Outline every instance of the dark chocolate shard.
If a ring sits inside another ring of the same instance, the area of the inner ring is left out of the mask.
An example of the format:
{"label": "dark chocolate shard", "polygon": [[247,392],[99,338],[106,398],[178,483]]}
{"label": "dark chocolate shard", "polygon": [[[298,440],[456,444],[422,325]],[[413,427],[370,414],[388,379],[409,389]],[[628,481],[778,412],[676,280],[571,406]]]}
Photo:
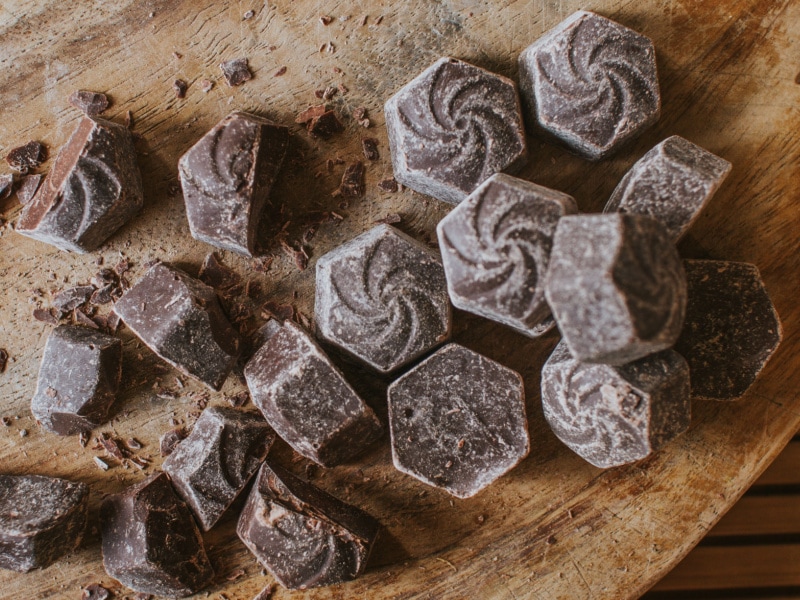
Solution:
{"label": "dark chocolate shard", "polygon": [[88,116],[96,116],[102,113],[108,108],[109,104],[107,96],[102,93],[84,90],[77,90],[70,95],[69,100],[70,104],[80,110]]}
{"label": "dark chocolate shard", "polygon": [[167,457],[172,454],[180,442],[187,437],[187,433],[183,427],[177,427],[166,432],[160,437],[159,444],[160,453],[162,457]]}
{"label": "dark chocolate shard", "polygon": [[80,545],[88,522],[88,503],[89,489],[86,484],[57,478],[34,475],[0,475],[0,568],[23,572],[48,566]]}
{"label": "dark chocolate shard", "polygon": [[16,192],[17,198],[20,204],[24,205],[28,204],[35,194],[38,189],[43,176],[40,174],[35,174],[22,177]]}
{"label": "dark chocolate shard", "polygon": [[118,339],[89,328],[71,325],[60,325],[52,331],[46,343],[38,376],[37,387],[31,403],[31,412],[44,428],[59,435],[70,435],[90,430],[106,421],[117,394],[121,378],[122,366],[122,342]]}
{"label": "dark chocolate shard", "polygon": [[222,62],[219,66],[222,71],[227,84],[231,87],[238,86],[251,79],[253,74],[249,70],[247,58],[238,58]]}
{"label": "dark chocolate shard", "polygon": [[378,141],[376,138],[366,137],[361,140],[362,144],[362,148],[365,158],[370,161],[376,161],[380,159],[380,154],[378,150]]}
{"label": "dark chocolate shard", "polygon": [[364,195],[364,166],[361,161],[357,161],[347,166],[343,174],[341,184],[339,189],[343,197],[348,198],[359,198]]}
{"label": "dark chocolate shard", "polygon": [[159,262],[149,269],[145,276],[116,302],[114,310],[131,330],[152,350],[163,359],[186,374],[199,380],[215,390],[219,390],[238,359],[240,348],[239,335],[228,321],[213,289],[176,268]]}
{"label": "dark chocolate shard", "polygon": [[101,507],[101,527],[103,564],[107,573],[134,591],[171,597],[182,597],[198,592],[212,581],[214,573],[206,553],[201,535],[188,507],[175,493],[166,474],[157,472],[138,484],[105,499]]}
{"label": "dark chocolate shard", "polygon": [[66,289],[59,292],[54,296],[52,302],[53,306],[63,312],[69,312],[89,301],[95,290],[94,286],[78,286]]}
{"label": "dark chocolate shard", "polygon": [[781,342],[782,328],[779,317],[755,265],[740,262],[701,260],[684,260],[688,289],[688,301],[684,327],[674,348],[686,358],[692,372],[692,394],[694,398],[713,400],[736,400],[742,397],[758,376]]}
{"label": "dark chocolate shard", "polygon": [[19,233],[69,251],[88,252],[96,249],[141,209],[143,202],[141,177],[136,162],[136,154],[130,131],[123,126],[100,118],[84,117],[67,143],[61,148],[49,173],[31,201],[24,208],[15,228]]}
{"label": "dark chocolate shard", "polygon": [[9,197],[13,191],[14,185],[14,178],[13,174],[5,174],[0,176],[0,200],[2,200]]}
{"label": "dark chocolate shard", "polygon": [[363,572],[380,528],[379,522],[367,513],[341,501],[268,461],[262,467],[238,522],[237,531],[239,537],[260,562],[280,584],[289,589],[305,589],[331,585],[355,579]]}
{"label": "dark chocolate shard", "polygon": [[328,110],[317,116],[313,116],[307,123],[307,129],[310,135],[315,138],[328,139],[345,128],[333,110]]}
{"label": "dark chocolate shard", "polygon": [[83,589],[81,596],[81,600],[108,600],[112,598],[112,594],[111,591],[99,584],[96,583],[90,584]]}
{"label": "dark chocolate shard", "polygon": [[374,412],[356,393],[326,355],[304,330],[290,321],[282,323],[272,319],[262,333],[266,340],[245,367],[245,376],[253,401],[279,436],[300,454],[326,467],[339,464],[353,457],[381,437],[382,427]]}
{"label": "dark chocolate shard", "polygon": [[41,143],[37,141],[31,141],[22,146],[14,148],[6,155],[5,159],[11,168],[22,173],[27,173],[30,169],[34,169],[47,159],[47,151],[45,146]]}
{"label": "dark chocolate shard", "polygon": [[188,89],[188,85],[186,81],[180,79],[176,79],[173,83],[173,90],[177,99],[182,99],[186,97],[186,93]]}

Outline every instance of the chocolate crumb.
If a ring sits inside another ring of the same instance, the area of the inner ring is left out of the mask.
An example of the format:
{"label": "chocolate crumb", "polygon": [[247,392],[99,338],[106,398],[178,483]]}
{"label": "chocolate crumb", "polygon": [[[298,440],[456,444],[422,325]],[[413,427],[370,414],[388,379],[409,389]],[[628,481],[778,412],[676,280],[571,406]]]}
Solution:
{"label": "chocolate crumb", "polygon": [[363,152],[367,160],[373,161],[377,161],[380,157],[378,149],[378,139],[369,137],[367,138],[362,138],[362,146]]}
{"label": "chocolate crumb", "polygon": [[13,190],[14,178],[12,174],[7,174],[3,175],[0,175],[0,200],[4,199],[10,196]]}
{"label": "chocolate crumb", "polygon": [[323,26],[326,26],[330,24],[334,20],[333,17],[329,16],[320,16],[319,19]]}
{"label": "chocolate crumb", "polygon": [[281,66],[274,74],[274,76],[277,77],[284,75],[287,71],[287,67],[285,66]]}
{"label": "chocolate crumb", "polygon": [[37,320],[49,324],[54,325],[58,325],[59,320],[53,313],[51,310],[39,309],[34,309],[33,313],[33,317]]}
{"label": "chocolate crumb", "polygon": [[20,204],[25,205],[31,200],[38,189],[43,176],[40,173],[23,177],[17,191],[17,198]]}
{"label": "chocolate crumb", "polygon": [[391,193],[396,193],[398,190],[398,185],[397,181],[393,178],[383,180],[378,183],[378,187],[382,192]]}
{"label": "chocolate crumb", "polygon": [[380,25],[384,18],[383,15],[380,15],[375,21],[375,26]]}
{"label": "chocolate crumb", "polygon": [[317,117],[312,118],[307,125],[307,130],[312,137],[326,139],[330,138],[334,134],[343,130],[345,128],[333,110],[330,110]]}
{"label": "chocolate crumb", "polygon": [[73,312],[74,319],[77,324],[81,325],[95,329],[99,329],[98,324],[89,316],[79,309],[75,309]]}
{"label": "chocolate crumb", "polygon": [[84,113],[89,116],[96,116],[102,113],[108,108],[109,104],[107,96],[102,93],[85,90],[77,90],[70,95],[69,100],[70,104]]}
{"label": "chocolate crumb", "polygon": [[323,92],[322,99],[327,101],[328,100],[335,96],[338,91],[339,90],[335,87],[331,86],[327,86]]}
{"label": "chocolate crumb", "polygon": [[109,333],[114,334],[117,330],[119,326],[121,320],[119,316],[114,312],[110,312],[106,317],[106,325]]}
{"label": "chocolate crumb", "polygon": [[238,408],[246,404],[249,399],[249,393],[246,391],[241,391],[237,393],[226,397],[225,398],[230,405],[235,408]]}
{"label": "chocolate crumb", "polygon": [[108,471],[109,469],[109,465],[99,457],[95,456],[93,459],[97,467],[104,471]]}
{"label": "chocolate crumb", "polygon": [[119,460],[123,460],[126,456],[118,440],[114,438],[107,437],[107,434],[103,434],[100,439],[100,443],[109,455]]}
{"label": "chocolate crumb", "polygon": [[238,58],[222,62],[219,66],[222,71],[228,85],[232,87],[238,86],[251,79],[253,74],[249,70],[247,58]]}
{"label": "chocolate crumb", "polygon": [[255,11],[253,10],[249,10],[243,14],[243,20],[248,20],[252,19],[255,15]]}
{"label": "chocolate crumb", "polygon": [[401,216],[396,213],[391,213],[380,219],[373,221],[373,224],[395,224],[401,222]]}
{"label": "chocolate crumb", "polygon": [[61,312],[69,312],[82,305],[88,301],[95,291],[92,286],[78,286],[59,291],[53,298],[52,305]]}
{"label": "chocolate crumb", "polygon": [[348,93],[350,91],[349,90],[344,84],[340,83],[337,86],[339,93],[343,95]]}
{"label": "chocolate crumb", "polygon": [[10,427],[12,422],[10,418],[6,416],[3,416],[0,420],[5,427]]}
{"label": "chocolate crumb", "polygon": [[271,600],[276,588],[274,584],[270,584],[259,592],[252,600]]}
{"label": "chocolate crumb", "polygon": [[363,15],[359,23],[359,25],[363,27],[364,26],[367,24],[368,20],[368,15]]}
{"label": "chocolate crumb", "polygon": [[316,89],[314,93],[316,98],[320,99],[323,97],[325,89]]}
{"label": "chocolate crumb", "polygon": [[348,165],[344,172],[339,190],[344,197],[349,198],[357,198],[363,196],[364,192],[364,166],[362,162],[357,161]]}
{"label": "chocolate crumb", "polygon": [[312,120],[321,116],[328,110],[324,104],[310,106],[296,116],[295,123],[305,124]]}
{"label": "chocolate crumb", "polygon": [[6,368],[9,356],[7,351],[4,349],[0,349],[0,373],[4,372]]}
{"label": "chocolate crumb", "polygon": [[179,79],[174,80],[172,87],[175,93],[176,98],[182,99],[186,97],[186,93],[188,88],[188,85],[186,81]]}
{"label": "chocolate crumb", "polygon": [[180,53],[174,50],[172,54],[175,59],[179,60],[183,58],[183,55]]}
{"label": "chocolate crumb", "polygon": [[200,81],[200,88],[202,92],[207,93],[214,87],[214,82],[211,82],[213,81],[206,79],[204,79]]}
{"label": "chocolate crumb", "polygon": [[163,434],[160,439],[160,453],[163,458],[170,455],[178,444],[187,436],[187,432],[181,427],[177,427],[170,430]]}
{"label": "chocolate crumb", "polygon": [[135,438],[128,438],[125,443],[128,448],[132,450],[138,450],[143,448],[143,445]]}
{"label": "chocolate crumb", "polygon": [[11,168],[22,173],[27,173],[28,170],[38,167],[47,158],[47,151],[45,146],[37,141],[31,141],[23,146],[14,148],[6,155],[5,159]]}

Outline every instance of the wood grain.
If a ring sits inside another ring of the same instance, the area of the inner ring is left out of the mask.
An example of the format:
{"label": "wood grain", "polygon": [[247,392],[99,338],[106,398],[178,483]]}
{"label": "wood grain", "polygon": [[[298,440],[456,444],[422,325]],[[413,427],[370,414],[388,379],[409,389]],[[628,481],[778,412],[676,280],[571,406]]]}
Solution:
{"label": "wood grain", "polygon": [[[316,101],[313,91],[342,82],[349,90],[331,101],[347,124],[346,132],[328,142],[313,141],[295,125],[288,164],[277,185],[262,234],[266,253],[276,256],[270,271],[263,275],[241,258],[223,253],[223,260],[264,289],[260,300],[290,301],[307,316],[313,312],[313,260],[391,212],[402,215],[401,229],[428,241],[447,206],[410,192],[379,194],[375,183],[392,174],[380,107],[394,91],[441,55],[449,54],[514,77],[518,52],[577,8],[593,9],[651,36],[657,49],[663,98],[662,121],[613,158],[593,165],[531,137],[531,162],[521,176],[574,195],[582,211],[599,211],[626,168],[666,135],[680,134],[733,162],[734,171],[679,248],[685,256],[749,261],[759,266],[785,326],[784,342],[748,396],[734,404],[695,403],[692,429],[652,459],[603,473],[578,459],[549,433],[539,408],[539,371],[558,336],[530,341],[472,316],[457,315],[454,339],[519,371],[525,380],[532,437],[532,454],[514,471],[474,499],[457,501],[394,471],[386,441],[355,464],[319,472],[312,481],[373,513],[387,528],[368,574],[350,585],[306,592],[277,591],[274,598],[622,598],[639,596],[683,557],[767,466],[800,426],[800,310],[798,303],[800,207],[800,85],[795,84],[800,53],[800,6],[788,0],[502,1],[453,0],[392,3],[286,1],[222,3],[207,0],[71,2],[24,0],[0,4],[0,154],[30,139],[42,140],[53,150],[65,142],[79,116],[66,99],[77,88],[105,91],[114,102],[106,115],[120,122],[132,110],[145,183],[145,210],[95,255],[73,256],[20,236],[6,227],[0,238],[0,344],[13,358],[0,378],[1,410],[13,423],[0,431],[0,464],[5,473],[35,472],[78,479],[92,485],[94,517],[101,498],[142,478],[143,473],[117,465],[102,473],[91,460],[98,452],[38,430],[28,410],[48,326],[31,319],[34,306],[48,306],[53,290],[90,279],[98,257],[113,265],[122,252],[133,261],[132,281],[143,275],[145,261],[157,257],[196,270],[209,247],[190,238],[181,197],[168,193],[177,176],[177,158],[222,117],[234,109],[249,110],[291,125],[294,115]],[[157,438],[175,421],[192,421],[191,382],[174,401],[155,397],[153,383],[173,385],[175,373],[159,371],[160,362],[124,329],[125,386],[114,421],[98,430],[140,440],[158,468]],[[114,585],[102,569],[98,538],[94,533],[80,551],[40,573],[0,573],[0,597],[77,598],[81,586],[97,581]],[[270,581],[235,537],[232,514],[207,536],[219,576],[211,594],[248,599]],[[343,168],[326,169],[327,158],[359,159],[364,134],[380,139],[381,160],[367,168],[367,196],[343,206],[332,196]],[[312,264],[301,273],[270,239],[288,219],[291,240],[304,234],[303,216],[313,210],[339,210],[345,221],[323,225],[308,245]],[[220,78],[219,61],[246,56],[256,77],[239,88],[228,88]],[[382,415],[384,383],[347,364],[344,369]],[[374,126],[364,131],[349,116],[359,105],[367,107]],[[224,395],[244,389],[235,375],[210,403],[224,404]],[[282,445],[278,457],[301,473],[307,466]],[[0,204],[3,219],[13,222],[20,210],[13,199]],[[178,77],[190,83],[186,99],[176,99],[171,84]],[[206,77],[217,84],[206,95],[198,83]],[[233,582],[225,578],[241,566],[247,573]],[[336,19],[325,27],[318,18],[324,13]]]}

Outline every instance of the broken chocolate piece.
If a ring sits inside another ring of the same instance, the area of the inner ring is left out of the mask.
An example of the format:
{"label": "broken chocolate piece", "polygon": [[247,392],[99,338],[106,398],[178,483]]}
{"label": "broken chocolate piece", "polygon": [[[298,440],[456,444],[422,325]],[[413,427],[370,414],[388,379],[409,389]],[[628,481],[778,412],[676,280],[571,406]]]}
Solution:
{"label": "broken chocolate piece", "polygon": [[0,200],[7,198],[11,195],[14,185],[14,176],[11,174],[0,175]]}
{"label": "broken chocolate piece", "polygon": [[102,93],[84,90],[77,90],[70,95],[69,99],[69,103],[80,110],[88,116],[96,116],[102,113],[108,108],[109,104],[107,96]]}
{"label": "broken chocolate piece", "polygon": [[54,307],[63,312],[69,312],[89,301],[95,290],[93,286],[77,286],[75,287],[66,289],[61,291],[54,296],[52,303]]}
{"label": "broken chocolate piece", "polygon": [[27,173],[28,170],[38,167],[47,157],[46,147],[38,141],[31,141],[23,146],[14,148],[6,155],[5,159],[11,168],[22,173]]}
{"label": "broken chocolate piece", "polygon": [[378,183],[378,187],[382,192],[391,193],[396,193],[398,190],[398,185],[397,181],[393,178],[383,180]]}
{"label": "broken chocolate piece", "polygon": [[130,289],[115,305],[114,310],[131,330],[152,350],[163,359],[186,374],[197,379],[216,390],[220,389],[238,358],[240,345],[239,335],[225,317],[216,294],[213,289],[176,268],[160,262],[150,268],[143,278]]}
{"label": "broken chocolate piece", "polygon": [[241,282],[241,278],[237,273],[220,262],[216,254],[213,252],[207,255],[201,267],[198,277],[204,283],[218,290],[227,290],[237,285]]}
{"label": "broken chocolate piece", "polygon": [[326,355],[303,329],[289,320],[281,324],[273,319],[261,330],[265,341],[245,367],[244,373],[253,401],[279,436],[300,454],[326,467],[335,466],[353,457],[382,436],[382,427],[374,412],[356,393]]}
{"label": "broken chocolate piece", "polygon": [[324,103],[323,104],[310,106],[296,116],[295,123],[306,124],[313,119],[321,116],[328,111]]}
{"label": "broken chocolate piece", "polygon": [[107,497],[101,507],[101,525],[103,564],[107,573],[134,591],[173,597],[182,597],[198,592],[212,581],[214,572],[206,554],[202,538],[189,509],[175,493],[166,474],[157,473],[120,493]]}
{"label": "broken chocolate piece", "polygon": [[375,161],[379,160],[380,156],[378,149],[378,140],[375,138],[371,138],[362,138],[362,148],[364,155],[366,159],[371,161]]}
{"label": "broken chocolate piece", "polygon": [[239,58],[222,62],[219,66],[222,71],[226,81],[230,87],[238,86],[249,80],[253,77],[249,69],[247,58]]}
{"label": "broken chocolate piece", "polygon": [[83,589],[81,596],[81,600],[109,600],[112,596],[111,592],[100,584],[95,583],[87,586]]}
{"label": "broken chocolate piece", "polygon": [[46,310],[44,309],[33,309],[33,317],[38,321],[53,325],[58,325],[59,321],[59,317],[54,314],[55,309]]}
{"label": "broken chocolate piece", "polygon": [[22,177],[18,186],[16,195],[20,204],[25,205],[32,199],[39,187],[43,175],[39,174],[34,174]]}
{"label": "broken chocolate piece", "polygon": [[312,117],[307,124],[307,130],[312,137],[324,139],[328,139],[333,135],[343,130],[344,127],[334,110],[329,110],[318,116]]}
{"label": "broken chocolate piece", "polygon": [[358,198],[364,195],[364,166],[362,162],[357,161],[348,165],[344,172],[339,190],[344,198]]}
{"label": "broken chocolate piece", "polygon": [[188,85],[186,81],[180,79],[176,79],[173,83],[173,88],[176,98],[180,99],[184,99],[186,97],[186,93],[188,89]]}
{"label": "broken chocolate piece", "polygon": [[184,428],[178,427],[164,433],[160,439],[160,453],[162,457],[167,457],[172,454],[172,453],[181,441],[186,438],[187,434]]}
{"label": "broken chocolate piece", "polygon": [[23,572],[48,566],[80,545],[88,522],[88,501],[89,489],[86,484],[57,478],[34,475],[0,475],[0,568]]}
{"label": "broken chocolate piece", "polygon": [[379,522],[367,513],[341,501],[268,461],[262,467],[238,522],[237,531],[239,537],[260,562],[280,584],[289,589],[305,589],[331,585],[355,579],[364,571],[380,527]]}

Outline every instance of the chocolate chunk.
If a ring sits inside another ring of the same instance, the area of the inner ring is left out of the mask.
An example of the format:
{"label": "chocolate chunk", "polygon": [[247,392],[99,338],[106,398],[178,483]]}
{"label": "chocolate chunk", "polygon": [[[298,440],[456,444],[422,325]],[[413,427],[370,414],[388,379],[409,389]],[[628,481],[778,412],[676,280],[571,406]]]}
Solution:
{"label": "chocolate chunk", "polygon": [[7,198],[11,195],[14,185],[14,176],[11,174],[0,175],[0,200]]}
{"label": "chocolate chunk", "polygon": [[660,92],[653,44],[647,37],[604,17],[588,11],[577,11],[522,52],[519,57],[520,89],[528,125],[545,133],[576,153],[591,160],[603,159],[625,142],[656,122],[660,115]]}
{"label": "chocolate chunk", "polygon": [[450,337],[451,312],[443,266],[434,251],[389,225],[379,225],[321,257],[316,264],[316,285],[315,314],[318,333],[323,339],[341,348],[380,372],[389,373],[426,353]]}
{"label": "chocolate chunk", "polygon": [[66,289],[61,291],[54,296],[52,302],[53,306],[63,312],[69,312],[89,301],[95,290],[93,286],[77,286],[75,287]]}
{"label": "chocolate chunk", "polygon": [[296,116],[295,123],[306,124],[312,120],[321,116],[328,111],[324,103],[323,104],[310,106]]}
{"label": "chocolate chunk", "polygon": [[166,474],[157,472],[138,484],[105,499],[101,507],[101,525],[103,564],[107,573],[134,591],[173,597],[182,597],[198,592],[212,581],[214,573],[205,551],[203,540],[189,509],[175,493]]}
{"label": "chocolate chunk", "polygon": [[388,193],[395,193],[399,190],[397,181],[393,178],[383,180],[378,183],[378,187],[380,191]]}
{"label": "chocolate chunk", "polygon": [[514,172],[527,163],[527,152],[519,99],[515,83],[509,79],[456,59],[444,57],[440,59],[399,91],[386,102],[384,111],[395,177],[397,181],[417,191],[453,204],[460,202],[482,182],[493,174],[501,171]]}
{"label": "chocolate chunk", "polygon": [[378,140],[375,138],[368,138],[370,137],[361,139],[363,153],[367,160],[374,161],[379,160],[380,156],[378,149]]}
{"label": "chocolate chunk", "polygon": [[186,431],[182,427],[178,427],[164,433],[160,439],[160,453],[162,457],[167,457],[172,454],[177,446],[187,435]]}
{"label": "chocolate chunk", "polygon": [[188,85],[186,81],[180,79],[176,79],[173,83],[173,90],[177,99],[182,99],[186,97],[186,93],[188,89]]}
{"label": "chocolate chunk", "polygon": [[17,191],[17,198],[20,204],[25,205],[32,199],[39,187],[43,175],[39,174],[34,174],[32,175],[28,175],[21,178]]}
{"label": "chocolate chunk", "polygon": [[88,252],[96,249],[141,209],[143,202],[141,177],[136,162],[136,155],[130,131],[123,126],[100,118],[84,117],[65,146],[61,148],[51,170],[31,201],[24,208],[16,228],[19,233],[69,251]]}
{"label": "chocolate chunk", "polygon": [[225,316],[213,289],[176,268],[160,262],[150,268],[143,278],[128,291],[116,304],[114,310],[131,330],[152,350],[163,359],[186,374],[199,380],[215,390],[219,390],[236,362],[240,349],[240,338]]}
{"label": "chocolate chunk", "polygon": [[782,338],[782,328],[778,314],[765,288],[757,267],[747,263],[705,260],[685,260],[684,265],[687,279],[688,297],[685,324],[675,347],[686,359],[692,372],[692,397],[711,400],[736,400],[742,397],[752,384],[777,348]]}
{"label": "chocolate chunk", "polygon": [[38,321],[53,325],[58,325],[59,321],[59,317],[54,314],[55,309],[46,310],[44,309],[33,309],[33,317]]}
{"label": "chocolate chunk", "polygon": [[248,58],[239,58],[222,62],[219,66],[222,71],[227,84],[231,87],[238,86],[251,79],[252,75],[248,67]]}
{"label": "chocolate chunk", "polygon": [[362,162],[357,161],[348,165],[344,172],[339,190],[344,198],[358,198],[364,195],[364,166]]}
{"label": "chocolate chunk", "polygon": [[97,583],[86,586],[83,590],[81,596],[81,600],[108,600],[112,598],[112,594],[108,589]]}
{"label": "chocolate chunk", "polygon": [[105,422],[116,397],[121,378],[122,366],[122,344],[119,339],[84,327],[69,325],[60,325],[52,331],[46,343],[38,376],[37,387],[31,403],[31,412],[44,428],[59,435],[70,435],[91,429]]}
{"label": "chocolate chunk", "polygon": [[237,533],[247,547],[278,582],[288,589],[305,589],[335,584],[355,579],[363,572],[380,528],[379,522],[367,513],[341,501],[268,461],[262,467],[238,522]]}
{"label": "chocolate chunk", "polygon": [[691,416],[689,367],[683,357],[673,350],[668,350],[619,366],[584,363],[574,360],[563,340],[555,349],[542,369],[541,397],[544,414],[552,430],[560,440],[581,457],[599,468],[610,468],[644,459],[688,428]]}
{"label": "chocolate chunk", "polygon": [[325,354],[304,330],[290,321],[280,322],[271,320],[265,328],[264,335],[267,339],[246,366],[244,372],[253,401],[279,436],[300,454],[324,466],[330,467],[350,459],[382,436],[382,426],[371,408],[360,398]]}
{"label": "chocolate chunk", "polygon": [[457,344],[448,344],[398,379],[388,388],[388,399],[393,461],[398,470],[460,498],[472,497],[518,464],[530,452],[523,383],[519,374],[477,353]]}
{"label": "chocolate chunk", "polygon": [[288,144],[288,128],[248,113],[234,112],[222,120],[180,158],[179,170],[190,228],[192,236],[204,242],[251,257],[255,244],[256,231],[272,187],[283,162]]}
{"label": "chocolate chunk", "polygon": [[605,207],[604,212],[624,212],[648,215],[661,221],[676,242],[683,236],[730,172],[731,163],[678,136],[671,136],[654,147],[635,163],[619,183]]}
{"label": "chocolate chunk", "polygon": [[0,568],[23,572],[48,566],[80,545],[88,522],[88,501],[89,489],[86,484],[50,477],[34,475],[0,475]]}
{"label": "chocolate chunk", "polygon": [[598,362],[620,365],[673,346],[678,337],[684,318],[686,303],[686,280],[679,255],[665,227],[653,218],[635,214],[607,214],[603,215],[571,215],[560,218],[555,232],[549,268],[545,280],[545,294],[559,328],[573,356],[581,362]]}
{"label": "chocolate chunk", "polygon": [[553,235],[559,219],[566,214],[577,213],[577,206],[573,198],[565,194],[503,174],[496,174],[482,184],[439,223],[437,230],[450,298],[456,307],[512,327],[526,335],[534,337],[547,332],[555,324],[544,296],[544,276],[548,267]]}
{"label": "chocolate chunk", "polygon": [[207,531],[214,526],[259,468],[276,437],[266,422],[258,415],[230,408],[210,407],[203,411],[189,436],[180,443],[163,463],[163,469],[170,477],[176,491],[193,511],[202,530]]}
{"label": "chocolate chunk", "polygon": [[307,129],[310,135],[315,138],[328,139],[345,128],[333,110],[328,110],[320,115],[312,117],[307,124]]}
{"label": "chocolate chunk", "polygon": [[23,146],[14,148],[6,155],[5,159],[11,168],[20,172],[25,173],[29,170],[38,167],[47,157],[47,151],[45,146],[37,141],[31,141]]}
{"label": "chocolate chunk", "polygon": [[84,90],[77,90],[70,95],[69,99],[69,103],[80,110],[88,116],[96,116],[102,113],[108,108],[109,104],[107,96],[102,93]]}

